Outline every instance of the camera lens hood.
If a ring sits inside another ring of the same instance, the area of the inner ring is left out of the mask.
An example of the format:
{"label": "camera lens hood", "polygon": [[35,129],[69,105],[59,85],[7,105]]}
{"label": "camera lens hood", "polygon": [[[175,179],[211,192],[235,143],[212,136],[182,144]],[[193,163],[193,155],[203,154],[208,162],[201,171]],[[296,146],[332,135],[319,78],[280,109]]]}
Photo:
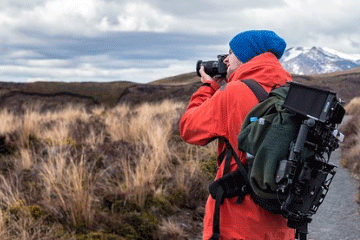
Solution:
{"label": "camera lens hood", "polygon": [[199,71],[202,65],[203,60],[202,62],[202,60],[198,60],[196,66],[196,71],[198,76],[201,77],[200,72]]}

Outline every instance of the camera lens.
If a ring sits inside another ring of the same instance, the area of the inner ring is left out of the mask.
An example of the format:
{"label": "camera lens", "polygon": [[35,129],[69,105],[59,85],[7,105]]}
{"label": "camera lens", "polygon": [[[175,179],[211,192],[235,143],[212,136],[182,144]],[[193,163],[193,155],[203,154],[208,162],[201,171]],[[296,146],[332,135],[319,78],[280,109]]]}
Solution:
{"label": "camera lens", "polygon": [[202,60],[198,60],[196,66],[196,71],[198,76],[201,77],[200,73],[199,72],[200,69],[202,65],[203,60],[202,62]]}
{"label": "camera lens", "polygon": [[223,63],[223,61],[226,57],[228,55],[218,55],[218,60],[216,61],[206,61],[198,60],[196,66],[196,71],[198,76],[201,77],[199,70],[200,70],[201,66],[204,66],[205,73],[212,77],[216,76],[217,77],[226,77],[227,71],[227,67],[225,63]]}
{"label": "camera lens", "polygon": [[218,69],[219,65],[218,61],[207,61],[205,62],[201,60],[200,59],[197,63],[196,69],[197,71],[198,76],[202,77],[201,76],[199,71],[202,65],[203,66],[204,66],[205,73],[212,77],[219,74],[219,73]]}

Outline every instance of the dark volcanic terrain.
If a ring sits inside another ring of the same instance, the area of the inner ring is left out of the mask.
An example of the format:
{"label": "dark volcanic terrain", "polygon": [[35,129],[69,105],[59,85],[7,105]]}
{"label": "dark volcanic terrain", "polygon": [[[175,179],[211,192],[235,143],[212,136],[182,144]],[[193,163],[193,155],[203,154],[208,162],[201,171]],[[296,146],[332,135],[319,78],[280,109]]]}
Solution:
{"label": "dark volcanic terrain", "polygon": [[[188,73],[155,81],[147,84],[141,84],[123,81],[111,82],[83,82],[79,83],[51,82],[18,83],[8,82],[0,82],[0,109],[7,108],[16,112],[24,111],[25,108],[30,106],[40,108],[41,111],[51,110],[55,110],[59,107],[63,107],[69,104],[82,104],[88,107],[99,105],[103,105],[111,107],[121,103],[136,104],[144,102],[156,102],[165,99],[172,99],[176,101],[183,101],[187,102],[191,96],[201,84],[200,79],[195,73]],[[306,84],[310,86],[315,86],[336,91],[340,98],[348,102],[353,98],[360,95],[360,68],[351,70],[328,74],[304,76],[305,75],[293,75],[293,80],[297,82]]]}

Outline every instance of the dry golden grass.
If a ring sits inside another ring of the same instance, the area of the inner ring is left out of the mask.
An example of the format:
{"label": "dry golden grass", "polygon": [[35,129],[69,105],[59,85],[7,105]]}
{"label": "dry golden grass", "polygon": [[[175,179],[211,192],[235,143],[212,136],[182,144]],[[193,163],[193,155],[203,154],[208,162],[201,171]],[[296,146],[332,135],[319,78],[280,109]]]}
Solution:
{"label": "dry golden grass", "polygon": [[1,119],[0,124],[0,134],[11,132],[19,128],[20,124],[20,123],[16,121],[17,117],[13,114],[9,112],[5,109],[0,112]]}
{"label": "dry golden grass", "polygon": [[0,134],[4,140],[0,156],[0,239],[99,239],[91,236],[103,237],[100,239],[158,239],[161,231],[165,231],[179,239],[185,239],[193,233],[187,233],[179,227],[182,223],[167,221],[169,214],[182,208],[193,210],[197,217],[200,214],[197,207],[203,205],[207,197],[207,179],[201,170],[202,163],[216,157],[216,144],[211,142],[206,148],[185,144],[179,137],[177,127],[179,119],[185,108],[185,104],[169,101],[165,101],[161,103],[145,104],[132,108],[127,105],[119,105],[110,109],[102,107],[94,108],[90,113],[79,107],[72,107],[53,112],[40,113],[36,107],[27,110],[24,114],[15,116],[7,111],[0,112],[1,121]]}
{"label": "dry golden grass", "polygon": [[[359,180],[360,174],[360,98],[356,97],[349,102],[345,107],[346,112],[348,116],[347,117],[347,121],[342,125],[340,129],[345,136],[344,142],[341,145],[341,164],[345,167],[349,169]],[[360,200],[360,193],[359,198]]]}
{"label": "dry golden grass", "polygon": [[[85,157],[81,156],[77,162],[73,159],[66,159],[65,153],[61,154],[57,154],[48,158],[42,165],[41,163],[40,171],[41,179],[46,187],[44,196],[44,200],[52,205],[51,202],[56,201],[56,205],[60,206],[59,210],[64,212],[67,215],[72,226],[83,226],[89,228],[93,228],[94,210],[93,206],[94,202],[93,185],[95,180],[92,175],[92,171],[85,164]],[[55,216],[62,212],[54,212]]]}
{"label": "dry golden grass", "polygon": [[32,168],[34,163],[33,160],[32,152],[29,149],[23,148],[21,149],[20,150],[20,156],[19,156],[16,158],[14,158],[15,168],[18,171],[27,170],[28,172]]}
{"label": "dry golden grass", "polygon": [[[345,135],[345,140],[341,147],[341,162],[343,166],[347,168],[360,180],[360,122],[360,111],[354,111],[356,112],[348,122],[341,129]],[[358,193],[358,202],[360,202],[360,193]]]}
{"label": "dry golden grass", "polygon": [[344,133],[345,137],[344,143],[341,145],[342,153],[342,164],[348,168],[356,174],[360,175],[360,119],[360,111],[353,110],[354,115],[348,116],[351,118],[342,126],[341,131]]}
{"label": "dry golden grass", "polygon": [[97,114],[100,115],[107,115],[105,119],[105,123],[108,127],[111,138],[115,141],[126,139],[127,133],[128,135],[129,121],[130,107],[127,105],[117,105],[117,106],[113,108],[111,112],[106,112],[105,108],[96,109]]}
{"label": "dry golden grass", "polygon": [[359,110],[360,112],[360,97],[355,97],[357,98],[353,98],[345,107],[346,113],[349,115],[353,115],[357,113]]}
{"label": "dry golden grass", "polygon": [[188,237],[184,230],[180,225],[180,224],[169,219],[164,219],[161,224],[160,229],[162,235],[167,239],[179,240],[183,240],[188,239]]}

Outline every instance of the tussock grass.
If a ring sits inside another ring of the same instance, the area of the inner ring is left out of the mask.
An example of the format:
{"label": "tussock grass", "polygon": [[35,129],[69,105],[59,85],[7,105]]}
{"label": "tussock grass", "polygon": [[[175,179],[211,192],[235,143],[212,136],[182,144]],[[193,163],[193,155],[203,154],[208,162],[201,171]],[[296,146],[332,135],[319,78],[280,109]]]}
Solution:
{"label": "tussock grass", "polygon": [[19,122],[16,121],[17,117],[16,116],[5,109],[0,112],[1,119],[0,124],[0,134],[9,133],[7,132],[12,132],[20,127],[20,126]]}
{"label": "tussock grass", "polygon": [[21,155],[15,158],[14,157],[15,169],[20,172],[20,171],[26,170],[24,171],[30,171],[32,168],[34,164],[33,160],[32,151],[29,151],[31,150],[25,148],[21,148],[19,154]]}
{"label": "tussock grass", "polygon": [[[341,162],[343,166],[347,168],[360,180],[360,98],[355,98],[349,102],[345,107],[346,112],[348,115],[349,120],[342,125],[340,129],[345,136],[344,141],[341,146]],[[360,194],[359,197],[360,200]]]}
{"label": "tussock grass", "polygon": [[357,114],[358,111],[360,111],[360,97],[355,97],[357,98],[353,98],[348,104],[346,104],[345,108],[346,112],[348,115],[352,115]]}
{"label": "tussock grass", "polygon": [[352,115],[350,120],[348,121],[342,126],[341,131],[344,133],[345,137],[344,142],[341,146],[342,154],[342,164],[353,171],[355,173],[360,175],[360,139],[360,111],[358,111],[356,115]]}
{"label": "tussock grass", "polygon": [[[119,105],[112,108],[98,107],[86,112],[83,108],[74,106],[50,112],[42,111],[35,106],[17,115],[5,110],[1,111],[0,143],[0,239],[99,239],[161,239],[165,236],[174,236],[174,239],[186,239],[202,234],[194,231],[202,223],[203,206],[207,196],[208,175],[214,173],[211,169],[203,166],[216,158],[216,143],[211,143],[206,148],[186,144],[179,138],[178,121],[185,108],[185,104],[168,100],[160,103],[146,104],[131,107],[127,105]],[[180,213],[181,217],[170,221],[168,217],[175,213]],[[184,222],[190,223],[188,228],[182,229]]]}
{"label": "tussock grass", "polygon": [[[94,188],[94,180],[90,166],[85,166],[85,155],[81,156],[78,162],[71,158],[66,160],[67,153],[65,152],[62,154],[51,156],[41,165],[40,170],[41,181],[43,182],[45,187],[44,196],[44,200],[49,203],[51,203],[49,211],[54,215],[60,217],[61,213],[67,216],[70,226],[76,228],[93,228],[95,210],[94,207],[94,196],[93,192]],[[54,209],[54,206],[59,207]]]}
{"label": "tussock grass", "polygon": [[180,225],[180,224],[169,219],[164,219],[161,224],[160,228],[161,234],[162,235],[164,239],[183,240],[188,239],[188,237],[184,230]]}

